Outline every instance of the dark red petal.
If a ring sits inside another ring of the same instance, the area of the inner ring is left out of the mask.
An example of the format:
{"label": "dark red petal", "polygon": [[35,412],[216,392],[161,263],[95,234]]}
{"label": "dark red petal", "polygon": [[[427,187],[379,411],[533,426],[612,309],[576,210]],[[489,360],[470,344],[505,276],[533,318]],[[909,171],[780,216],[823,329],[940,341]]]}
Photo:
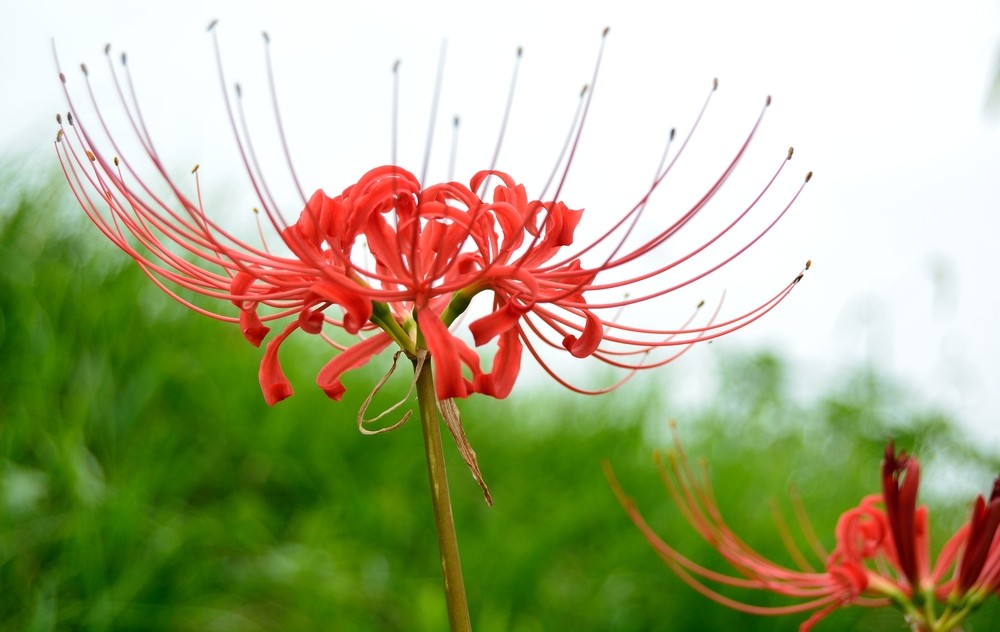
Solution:
{"label": "dark red petal", "polygon": [[919,585],[920,569],[918,569],[916,542],[916,500],[919,484],[920,467],[917,460],[903,452],[896,456],[893,442],[890,441],[887,447],[883,464],[883,494],[899,566],[912,588],[917,589]]}
{"label": "dark red petal", "polygon": [[988,503],[981,495],[976,499],[970,520],[965,549],[959,564],[959,573],[958,586],[960,591],[964,593],[977,584],[986,562],[992,544],[1000,527],[1000,477],[995,482],[992,494]]}

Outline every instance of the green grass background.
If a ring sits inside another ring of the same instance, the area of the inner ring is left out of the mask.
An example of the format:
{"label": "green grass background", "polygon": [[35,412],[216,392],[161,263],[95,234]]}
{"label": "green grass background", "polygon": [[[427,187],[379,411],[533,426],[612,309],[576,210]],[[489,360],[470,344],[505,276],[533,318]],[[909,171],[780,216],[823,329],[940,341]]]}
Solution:
{"label": "green grass background", "polygon": [[[447,625],[418,423],[373,438],[358,434],[354,419],[362,399],[389,362],[385,356],[349,379],[346,401],[331,403],[312,385],[330,350],[305,334],[292,339],[282,357],[298,394],[273,408],[265,406],[255,378],[261,351],[248,346],[236,328],[198,316],[162,296],[132,263],[83,221],[61,182],[7,183],[0,192],[0,630],[173,631],[445,630]],[[473,398],[462,404],[465,425],[497,504],[489,509],[452,446],[447,446],[457,524],[474,626],[479,632],[589,631],[796,630],[804,615],[761,619],[730,611],[695,594],[665,568],[619,507],[600,469],[606,459],[659,533],[694,560],[723,569],[715,553],[684,524],[659,482],[650,453],[667,445],[665,420],[677,417],[688,453],[708,458],[722,510],[738,533],[762,552],[790,564],[773,527],[768,503],[796,483],[827,548],[839,513],[878,488],[878,466],[886,435],[924,457],[928,477],[954,469],[981,473],[984,491],[1000,467],[997,455],[981,454],[943,414],[912,408],[907,390],[866,369],[845,375],[807,403],[788,397],[788,365],[764,351],[723,359],[712,403],[693,409],[674,403],[668,371],[603,398],[584,398],[549,387],[521,387],[506,401]],[[818,630],[905,630],[898,613],[850,608],[828,618]],[[946,493],[933,497],[932,521],[944,532],[965,519],[971,499]],[[1000,613],[995,599],[965,629],[988,630]],[[375,401],[382,407],[400,396],[405,385],[397,382]],[[734,594],[755,603],[781,605],[777,596]]]}

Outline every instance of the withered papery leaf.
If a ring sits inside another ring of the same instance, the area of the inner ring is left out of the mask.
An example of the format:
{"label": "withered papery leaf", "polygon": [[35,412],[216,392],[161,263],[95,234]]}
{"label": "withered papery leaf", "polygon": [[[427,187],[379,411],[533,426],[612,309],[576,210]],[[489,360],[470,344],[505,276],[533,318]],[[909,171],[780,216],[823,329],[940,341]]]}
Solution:
{"label": "withered papery leaf", "polygon": [[493,507],[493,500],[479,468],[477,457],[467,438],[462,425],[459,411],[453,399],[439,400],[439,408],[443,418],[455,441],[458,449],[472,475],[483,491],[485,500],[489,506]]}

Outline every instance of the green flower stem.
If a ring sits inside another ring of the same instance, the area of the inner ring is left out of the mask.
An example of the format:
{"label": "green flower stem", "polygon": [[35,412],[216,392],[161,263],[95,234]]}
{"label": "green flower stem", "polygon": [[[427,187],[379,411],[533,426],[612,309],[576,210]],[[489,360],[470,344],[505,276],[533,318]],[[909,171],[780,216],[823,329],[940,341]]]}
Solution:
{"label": "green flower stem", "polygon": [[372,303],[373,310],[369,321],[379,326],[382,329],[405,351],[412,356],[416,353],[414,342],[403,328],[393,317],[391,312],[386,304],[374,301]]}
{"label": "green flower stem", "polygon": [[459,553],[443,451],[441,428],[430,358],[426,358],[416,379],[417,391],[435,522],[438,539],[450,627],[452,632],[471,632],[471,624]]}

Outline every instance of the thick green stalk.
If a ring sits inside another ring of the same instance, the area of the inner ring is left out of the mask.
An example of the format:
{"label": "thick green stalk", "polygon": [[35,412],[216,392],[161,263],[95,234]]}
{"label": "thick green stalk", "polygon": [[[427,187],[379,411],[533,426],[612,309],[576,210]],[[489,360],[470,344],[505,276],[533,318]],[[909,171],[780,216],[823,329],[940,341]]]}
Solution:
{"label": "thick green stalk", "polygon": [[441,428],[430,358],[424,362],[416,381],[417,391],[435,522],[438,540],[450,626],[451,632],[471,632],[471,624],[459,553],[443,451]]}

